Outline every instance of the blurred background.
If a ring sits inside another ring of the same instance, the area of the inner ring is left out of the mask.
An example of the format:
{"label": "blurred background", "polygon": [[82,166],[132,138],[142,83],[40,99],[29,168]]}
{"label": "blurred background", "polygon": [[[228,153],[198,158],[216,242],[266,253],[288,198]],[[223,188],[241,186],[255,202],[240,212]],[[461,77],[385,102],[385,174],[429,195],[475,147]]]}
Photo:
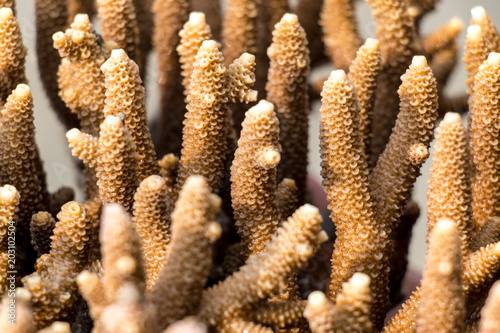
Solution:
{"label": "blurred background", "polygon": [[[73,158],[70,153],[65,136],[65,131],[56,118],[49,105],[39,79],[35,49],[36,33],[34,11],[34,0],[17,0],[18,20],[21,26],[25,45],[28,49],[27,65],[28,77],[34,98],[35,110],[36,135],[47,175],[49,190],[52,192],[63,186],[73,187],[77,193],[77,200],[83,200],[82,190],[78,190],[79,186],[78,175]],[[466,27],[469,25],[471,7],[482,5],[496,24],[500,27],[500,3],[496,0],[443,0],[438,3],[436,10],[427,16],[423,23],[423,32],[428,33],[447,22],[453,17],[458,17],[462,19],[465,28],[460,37],[460,45],[464,45]],[[419,179],[414,190],[414,197],[418,202],[421,209],[420,218],[415,228],[410,251],[410,266],[418,271],[422,269],[425,257],[426,203],[427,182],[431,157],[422,169],[422,175]],[[309,173],[320,182],[319,135],[319,102],[312,105],[313,110],[310,121],[309,158]],[[146,84],[146,95],[150,117],[154,117],[154,112],[157,108],[158,100],[158,95],[156,91],[156,71],[154,55],[151,55],[148,67],[148,78]],[[357,1],[359,29],[363,37],[375,37],[375,26],[371,17],[370,6],[363,1]],[[448,94],[457,95],[465,92],[465,82],[466,74],[462,63],[455,70],[447,88]],[[324,69],[324,76],[327,76],[330,69]]]}

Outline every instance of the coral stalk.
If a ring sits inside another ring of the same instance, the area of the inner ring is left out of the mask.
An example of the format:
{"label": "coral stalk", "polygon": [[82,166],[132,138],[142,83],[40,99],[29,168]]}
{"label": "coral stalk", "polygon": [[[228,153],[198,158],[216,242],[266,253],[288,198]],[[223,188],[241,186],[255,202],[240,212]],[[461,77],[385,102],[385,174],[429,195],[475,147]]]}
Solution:
{"label": "coral stalk", "polygon": [[461,275],[462,271],[461,264],[461,260],[460,237],[456,221],[441,218],[430,232],[429,247],[421,286],[422,294],[417,323],[418,328],[418,332],[461,332],[464,330],[465,316],[465,300],[462,288],[462,282]]}
{"label": "coral stalk", "polygon": [[168,214],[167,199],[167,187],[165,182],[161,176],[155,175],[147,178],[141,182],[134,196],[133,215],[134,226],[141,240],[147,283],[147,292],[151,291],[165,263],[167,248],[170,241],[170,218]]}
{"label": "coral stalk", "polygon": [[211,255],[211,244],[219,237],[221,232],[220,225],[215,221],[215,217],[219,210],[221,203],[220,198],[210,193],[210,189],[206,180],[200,176],[193,176],[188,178],[181,192],[172,215],[172,238],[167,253],[164,267],[156,284],[148,298],[156,308],[161,309],[155,321],[157,331],[161,331],[174,322],[194,313],[200,300],[212,262]]}
{"label": "coral stalk", "polygon": [[435,149],[430,174],[428,196],[428,217],[427,221],[428,231],[428,240],[431,231],[439,219],[448,218],[456,223],[459,232],[461,252],[461,256],[465,261],[470,251],[470,243],[475,227],[472,218],[472,210],[471,205],[472,199],[470,179],[471,175],[470,168],[470,157],[466,130],[463,126],[459,115],[455,113],[447,113],[437,130]]}
{"label": "coral stalk", "polygon": [[27,51],[23,44],[22,40],[21,31],[18,23],[13,14],[12,8],[0,8],[0,39],[1,43],[0,48],[0,101],[4,103],[13,90],[17,87],[18,84],[27,83],[27,80],[25,72],[25,60]]}
{"label": "coral stalk", "polygon": [[105,76],[106,94],[105,104],[103,112],[105,117],[110,115],[117,116],[121,113],[124,115],[124,122],[129,131],[136,148],[137,156],[137,164],[139,181],[143,180],[147,177],[159,173],[159,167],[156,160],[156,154],[148,127],[145,97],[145,91],[139,73],[139,68],[135,62],[128,57],[124,50],[120,49],[112,50],[111,57],[100,67]]}
{"label": "coral stalk", "polygon": [[[310,65],[309,53],[305,33],[298,21],[298,17],[293,14],[285,14],[276,25],[273,34],[273,41],[267,52],[270,59],[270,65],[266,88],[268,100],[275,105],[280,125],[280,136],[279,140],[282,145],[281,161],[278,167],[278,183],[284,178],[294,179],[298,189],[298,205],[302,205],[305,201],[307,166],[307,140],[309,105],[308,80]],[[294,44],[293,48],[287,47]],[[296,144],[299,140],[302,144]]]}
{"label": "coral stalk", "polygon": [[354,0],[325,0],[323,6],[320,17],[320,22],[323,32],[323,39],[326,47],[326,51],[335,67],[343,70],[347,72],[352,62],[356,56],[356,53],[362,43],[361,38],[357,30],[357,22],[355,14]]}
{"label": "coral stalk", "polygon": [[497,105],[499,98],[493,91],[500,88],[500,80],[497,73],[500,69],[500,53],[490,53],[487,60],[480,67],[474,81],[472,96],[469,100],[470,109],[469,122],[470,142],[473,173],[472,188],[474,221],[477,227],[481,226],[489,219],[500,214],[500,183],[494,180],[500,176],[500,148],[495,143],[500,137],[500,129],[494,125],[500,118],[500,106]]}
{"label": "coral stalk", "polygon": [[246,254],[261,252],[274,234],[280,219],[276,198],[276,169],[280,159],[281,146],[278,141],[279,129],[279,123],[271,103],[262,100],[259,104],[247,112],[238,146],[231,169],[231,196],[238,232],[242,239],[243,250]]}
{"label": "coral stalk", "polygon": [[[332,72],[323,89],[320,125],[320,131],[323,185],[327,194],[332,220],[336,222],[336,237],[331,265],[338,268],[332,271],[329,287],[329,297],[334,302],[341,289],[341,285],[355,273],[359,272],[367,274],[372,280],[370,288],[372,297],[371,317],[377,327],[382,325],[384,315],[389,305],[388,294],[388,276],[389,270],[387,258],[384,254],[388,252],[388,234],[383,230],[383,225],[375,220],[374,208],[369,188],[367,162],[359,129],[359,105],[354,88],[343,71],[339,70]],[[355,247],[350,246],[354,243]]]}
{"label": "coral stalk", "polygon": [[269,243],[264,251],[250,256],[243,267],[225,280],[213,287],[203,292],[200,308],[200,316],[211,325],[216,326],[220,325],[224,319],[239,314],[251,303],[265,298],[271,295],[274,291],[286,289],[287,276],[295,269],[303,266],[307,260],[317,249],[327,236],[320,226],[321,218],[317,208],[306,204],[297,210],[279,230],[275,238]]}

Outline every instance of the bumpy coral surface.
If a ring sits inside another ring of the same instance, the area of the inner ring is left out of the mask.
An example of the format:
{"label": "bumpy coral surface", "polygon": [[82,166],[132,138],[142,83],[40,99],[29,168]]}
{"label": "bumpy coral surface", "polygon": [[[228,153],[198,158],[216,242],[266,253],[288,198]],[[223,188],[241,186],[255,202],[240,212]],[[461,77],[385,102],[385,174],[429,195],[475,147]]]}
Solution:
{"label": "bumpy coral surface", "polygon": [[[69,130],[66,134],[81,182],[75,189],[63,187],[49,194],[35,139],[32,98],[24,66],[26,54],[19,27],[27,18],[12,0],[0,1],[0,283],[0,333],[94,333],[371,332],[498,332],[498,280],[500,276],[500,218],[498,214],[498,85],[500,34],[483,7],[473,8],[465,48],[468,94],[449,96],[446,87],[458,59],[461,20],[453,18],[425,36],[421,34],[427,13],[439,7],[436,0],[368,0],[374,17],[376,39],[365,39],[366,22],[357,23],[355,0],[227,0],[189,0],[39,0],[35,1],[38,65],[52,106]],[[411,230],[421,210],[412,197],[413,186],[428,155],[438,117],[442,117],[434,150],[428,196],[428,256],[422,282],[391,319],[386,318],[389,309],[410,292],[402,287]],[[307,176],[308,126],[309,108],[321,99],[320,145],[323,188]],[[157,79],[158,104],[145,107],[150,91],[145,78]],[[319,67],[331,60],[334,68],[326,81]],[[459,114],[469,111],[469,127],[466,131]],[[148,68],[146,60],[153,46],[156,55]],[[327,200],[317,200],[324,189]],[[323,211],[306,202],[313,200]]]}

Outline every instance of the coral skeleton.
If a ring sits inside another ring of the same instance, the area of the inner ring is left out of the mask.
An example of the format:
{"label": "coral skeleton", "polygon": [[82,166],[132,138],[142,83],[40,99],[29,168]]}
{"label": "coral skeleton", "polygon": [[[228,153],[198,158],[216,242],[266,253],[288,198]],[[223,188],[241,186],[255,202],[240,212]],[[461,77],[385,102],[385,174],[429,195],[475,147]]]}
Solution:
{"label": "coral skeleton", "polygon": [[[355,0],[206,0],[35,0],[37,55],[42,82],[54,112],[63,123],[76,170],[82,174],[78,187],[49,192],[35,134],[33,98],[25,68],[26,52],[14,0],[0,2],[0,333],[200,333],[469,332],[500,332],[500,125],[500,34],[483,7],[473,7],[464,47],[467,93],[453,97],[444,92],[457,61],[462,20],[454,18],[424,37],[421,32],[424,17],[436,7],[437,0],[368,0],[376,26],[375,36],[365,39],[358,30]],[[420,285],[413,290],[402,289],[411,230],[421,211],[411,196],[423,163],[428,159],[437,127],[427,199],[428,254]],[[308,126],[319,127],[322,187],[308,177]],[[146,108],[147,77],[157,79],[158,105]],[[321,102],[319,124],[309,123],[311,105]],[[334,67],[326,80],[320,67],[327,62]],[[467,130],[459,113],[469,113]],[[154,50],[157,56],[148,66],[148,55]],[[158,74],[147,72],[156,65]]]}

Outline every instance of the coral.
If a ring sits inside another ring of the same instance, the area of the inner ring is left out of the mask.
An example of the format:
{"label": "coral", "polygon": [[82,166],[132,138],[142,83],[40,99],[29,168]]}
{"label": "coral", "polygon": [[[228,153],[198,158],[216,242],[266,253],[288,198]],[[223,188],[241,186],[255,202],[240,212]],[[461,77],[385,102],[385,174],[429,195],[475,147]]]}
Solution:
{"label": "coral", "polygon": [[[307,140],[309,105],[309,98],[307,82],[310,68],[310,62],[305,33],[299,23],[296,15],[286,14],[275,26],[273,34],[273,40],[267,51],[270,61],[270,65],[266,88],[268,100],[275,105],[277,114],[280,124],[280,135],[279,140],[282,146],[281,161],[278,167],[278,183],[284,178],[289,178],[294,180],[298,189],[298,200],[299,206],[305,202],[307,167]],[[295,145],[300,140],[304,142],[300,145]],[[293,49],[288,45],[294,45]]]}
{"label": "coral", "polygon": [[172,238],[164,262],[164,267],[157,281],[148,298],[156,308],[162,309],[155,321],[157,331],[161,331],[174,322],[189,315],[193,315],[202,296],[202,292],[212,263],[210,246],[219,237],[221,232],[220,225],[215,222],[215,217],[219,210],[221,203],[220,198],[211,193],[206,180],[200,176],[193,176],[187,179],[172,214]]}
{"label": "coral", "polygon": [[4,103],[12,91],[16,88],[18,84],[27,83],[27,79],[25,75],[25,60],[27,51],[22,42],[21,30],[17,21],[14,16],[12,9],[6,7],[0,9],[0,38],[1,42],[0,51],[1,49],[0,58],[0,100]]}
{"label": "coral", "polygon": [[370,145],[372,138],[371,129],[372,131],[373,109],[375,100],[376,84],[378,76],[382,68],[381,62],[382,62],[378,41],[374,39],[369,38],[358,50],[355,57],[350,66],[348,76],[354,87],[357,93],[357,97],[360,105],[359,117],[360,127],[360,133],[363,143],[366,156],[370,156]]}
{"label": "coral", "polygon": [[80,121],[80,125],[83,131],[96,136],[99,130],[99,126],[103,119],[102,110],[104,106],[105,95],[105,87],[104,74],[100,71],[100,67],[109,55],[107,51],[98,42],[98,37],[93,33],[93,29],[88,16],[85,14],[78,14],[71,25],[71,29],[67,29],[65,33],[61,31],[55,33],[52,37],[55,47],[63,58],[58,73],[59,95],[71,111],[77,114]]}
{"label": "coral", "polygon": [[139,69],[136,63],[130,59],[124,49],[114,49],[108,60],[100,67],[105,76],[106,97],[103,112],[105,116],[123,114],[124,118],[124,122],[134,142],[137,155],[137,165],[140,181],[149,176],[159,173],[159,169],[156,159],[156,154],[147,124],[147,115],[145,105],[145,94],[141,79],[139,75]]}
{"label": "coral", "polygon": [[180,75],[181,69],[178,59],[178,55],[175,49],[178,44],[180,38],[178,34],[186,20],[188,19],[189,3],[187,0],[153,0],[152,8],[153,16],[153,29],[152,40],[158,59],[158,88],[161,94],[160,105],[160,113],[158,121],[159,130],[159,134],[155,144],[159,157],[171,152],[179,157],[182,146],[182,125],[186,111],[182,93],[183,88],[180,84],[182,79]]}
{"label": "coral", "polygon": [[475,229],[472,218],[472,205],[470,159],[467,135],[459,115],[455,113],[447,113],[437,129],[436,142],[427,197],[428,207],[428,218],[427,223],[429,236],[431,231],[439,219],[448,218],[457,224],[460,239],[461,255],[463,259],[467,258],[470,250],[470,242]]}
{"label": "coral", "polygon": [[320,17],[320,23],[322,27],[326,51],[335,67],[342,70],[347,71],[355,57],[358,50],[362,43],[357,30],[357,21],[355,15],[354,0],[326,0],[323,5]]}
{"label": "coral", "polygon": [[373,324],[369,318],[369,303],[371,302],[370,291],[370,278],[366,275],[362,273],[355,273],[343,286],[342,291],[338,296],[334,306],[321,291],[315,291],[309,295],[307,305],[305,309],[304,314],[309,321],[311,329],[313,333],[347,332],[369,332],[373,330]]}
{"label": "coral", "polygon": [[257,50],[257,26],[258,1],[254,0],[229,0],[224,15],[221,34],[223,42],[223,51],[226,65],[228,65],[245,52],[256,54]]}
{"label": "coral", "polygon": [[133,0],[97,0],[97,14],[101,24],[100,32],[105,42],[110,41],[114,42],[117,48],[125,50],[128,56],[136,62],[141,68],[144,64],[144,55],[139,47],[140,43],[139,27]]}
{"label": "coral", "polygon": [[9,241],[15,239],[15,231],[17,220],[15,214],[18,209],[18,207],[20,196],[15,187],[8,185],[0,186],[0,294],[5,294],[8,285],[15,284],[15,281],[12,281],[12,276],[7,272],[14,271],[15,253],[15,249],[11,246],[9,246]]}
{"label": "coral", "polygon": [[185,96],[189,95],[190,82],[196,55],[201,47],[202,43],[206,40],[212,39],[211,28],[205,21],[205,14],[197,12],[192,12],[189,16],[189,20],[184,24],[183,29],[179,31],[180,41],[177,50],[182,70],[184,92]]}
{"label": "coral", "polygon": [[54,59],[58,59],[58,50],[54,48],[52,38],[53,34],[59,31],[63,31],[66,27],[68,19],[66,0],[35,0],[36,26],[36,52],[40,74],[40,78],[46,91],[52,106],[58,117],[68,130],[69,129],[78,126],[79,122],[77,116],[73,114],[59,95],[58,80],[58,69],[60,64],[59,60],[55,61]]}
{"label": "coral", "polygon": [[[436,222],[430,233],[426,265],[423,275],[421,286],[422,294],[417,324],[419,332],[463,332],[465,320],[465,302],[462,288],[461,273],[461,257],[460,240],[457,223],[449,219],[441,219]],[[435,292],[439,289],[439,294]]]}
{"label": "coral", "polygon": [[496,178],[500,169],[496,166],[499,162],[498,158],[500,151],[497,146],[492,143],[499,139],[500,132],[491,123],[495,123],[500,116],[500,109],[496,106],[497,98],[496,94],[492,93],[500,84],[497,73],[500,68],[500,54],[492,52],[478,70],[478,73],[474,79],[473,92],[472,96],[469,101],[470,105],[470,142],[473,172],[472,191],[473,201],[472,206],[474,214],[474,219],[477,226],[481,226],[489,219],[495,216],[499,216],[498,206],[496,203],[500,199],[498,189],[499,183],[490,181]]}
{"label": "coral", "polygon": [[[17,235],[16,247],[18,251],[25,250],[29,256],[31,247],[30,226],[31,216],[39,211],[47,210],[48,196],[45,187],[45,174],[39,157],[34,134],[35,127],[34,122],[32,97],[30,88],[25,84],[19,84],[9,97],[1,109],[0,124],[0,177],[2,184],[8,184],[14,186],[20,194],[18,220],[16,229]],[[16,263],[24,269],[30,270],[29,266],[32,259],[28,257],[20,257]]]}
{"label": "coral", "polygon": [[[425,16],[437,7],[437,0],[368,0],[375,21],[375,37],[364,40],[365,22],[355,22],[355,0],[229,0],[224,7],[219,0],[109,0],[89,1],[36,0],[37,53],[41,76],[53,108],[64,119],[70,150],[82,162],[71,169],[84,175],[79,185],[49,193],[34,134],[33,103],[25,72],[26,53],[20,32],[14,1],[0,1],[0,78],[0,314],[0,332],[58,333],[263,332],[473,332],[498,330],[498,280],[500,276],[500,218],[497,209],[498,77],[500,37],[497,29],[483,7],[473,8],[466,40],[464,62],[468,72],[467,93],[450,97],[446,91],[458,58],[461,20],[454,18],[428,34],[422,34]],[[428,155],[438,116],[443,118],[437,131],[428,192],[428,254],[422,282],[392,318],[386,318],[389,308],[402,301],[408,290],[402,288],[412,227],[424,206],[412,197],[413,186]],[[323,188],[307,175],[308,144],[309,108],[320,100],[320,146]],[[147,77],[157,79],[159,100],[146,110]],[[147,71],[146,60],[153,46],[158,75]],[[325,81],[322,65],[332,61],[335,69]],[[470,110],[468,131],[462,124],[459,114]],[[12,303],[16,306],[16,325],[10,325]],[[101,23],[92,27],[91,20],[96,13]],[[305,203],[312,198],[324,211]],[[323,189],[327,196],[323,203],[318,200]]]}
{"label": "coral", "polygon": [[170,219],[168,215],[167,199],[167,187],[165,182],[162,177],[154,175],[147,178],[141,182],[134,196],[133,215],[134,226],[141,240],[145,268],[147,281],[147,291],[150,291],[154,285],[165,262],[167,247],[170,241]]}
{"label": "coral", "polygon": [[388,252],[388,233],[384,232],[384,224],[376,222],[375,208],[369,188],[367,158],[365,154],[359,128],[359,106],[354,88],[342,70],[332,72],[323,89],[320,125],[320,145],[321,149],[323,185],[327,194],[332,220],[335,221],[336,233],[332,263],[338,269],[332,270],[328,293],[331,300],[335,301],[343,283],[357,272],[366,273],[372,280],[370,287],[372,302],[370,317],[376,326],[381,326],[385,312],[389,305],[388,294],[388,257],[383,255]]}
{"label": "coral", "polygon": [[277,208],[276,187],[276,169],[280,159],[281,146],[278,142],[279,124],[272,104],[263,100],[247,112],[243,126],[242,132],[231,168],[231,189],[232,205],[234,210],[235,224],[242,239],[242,245],[246,253],[256,253],[262,251],[274,234],[281,216]]}
{"label": "coral", "polygon": [[75,280],[79,272],[83,269],[87,262],[89,248],[90,232],[92,224],[90,215],[84,206],[76,202],[68,202],[62,207],[61,211],[57,216],[58,220],[53,232],[50,252],[39,258],[36,264],[36,272],[24,277],[22,280],[25,287],[33,295],[32,304],[36,326],[42,328],[49,325],[55,320],[70,320],[75,314],[74,306],[77,300],[77,286]]}

